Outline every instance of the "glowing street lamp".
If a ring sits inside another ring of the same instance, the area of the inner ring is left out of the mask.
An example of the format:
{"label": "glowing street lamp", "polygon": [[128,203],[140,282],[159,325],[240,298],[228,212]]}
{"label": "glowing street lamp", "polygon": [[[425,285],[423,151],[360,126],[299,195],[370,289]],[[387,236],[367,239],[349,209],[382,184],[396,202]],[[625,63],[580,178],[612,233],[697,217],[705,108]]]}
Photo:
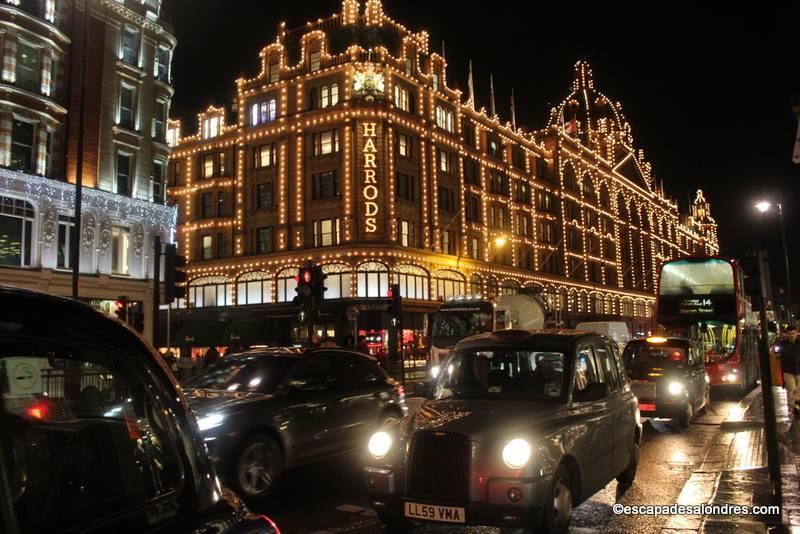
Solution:
{"label": "glowing street lamp", "polygon": [[[790,270],[788,252],[784,227],[782,208],[782,203],[779,199],[777,206],[780,224],[780,229],[783,247],[786,273],[787,292],[789,297],[787,304],[788,317],[790,325],[794,326],[794,319],[792,307],[793,297],[790,274]],[[763,200],[753,206],[761,213],[765,214],[771,209],[772,205],[769,201]]]}

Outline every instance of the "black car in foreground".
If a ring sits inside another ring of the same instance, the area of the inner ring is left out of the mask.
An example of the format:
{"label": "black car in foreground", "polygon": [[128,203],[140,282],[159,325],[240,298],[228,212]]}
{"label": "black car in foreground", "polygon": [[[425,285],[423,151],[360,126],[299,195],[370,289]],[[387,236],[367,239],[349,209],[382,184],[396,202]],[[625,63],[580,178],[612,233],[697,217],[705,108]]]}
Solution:
{"label": "black car in foreground", "polygon": [[615,479],[625,488],[633,482],[638,464],[641,427],[635,399],[625,375],[615,343],[592,332],[505,330],[471,337],[459,342],[443,364],[428,398],[414,415],[374,433],[368,443],[369,465],[364,469],[369,498],[381,521],[392,531],[408,531],[415,521],[455,525],[483,525],[525,529],[529,532],[567,532],[571,509]]}
{"label": "black car in foreground", "polygon": [[683,338],[654,336],[630,341],[626,346],[623,356],[628,376],[631,380],[632,388],[638,399],[641,417],[673,419],[680,427],[687,428],[695,414],[706,407],[710,399],[710,382],[700,353],[690,340]]}
{"label": "black car in foreground", "polygon": [[186,383],[186,394],[196,414],[203,437],[223,479],[245,498],[256,501],[267,497],[284,469],[294,466],[361,450],[372,432],[382,425],[404,417],[407,411],[402,385],[386,375],[373,357],[342,349],[326,348],[309,350],[299,354],[273,349],[256,350],[227,356],[202,375]]}
{"label": "black car in foreground", "polygon": [[251,514],[237,496],[220,485],[206,451],[195,420],[173,376],[159,356],[129,328],[86,305],[74,301],[19,289],[0,288],[0,531],[6,533],[110,532],[121,533],[151,532],[278,533],[277,529],[267,517]]}

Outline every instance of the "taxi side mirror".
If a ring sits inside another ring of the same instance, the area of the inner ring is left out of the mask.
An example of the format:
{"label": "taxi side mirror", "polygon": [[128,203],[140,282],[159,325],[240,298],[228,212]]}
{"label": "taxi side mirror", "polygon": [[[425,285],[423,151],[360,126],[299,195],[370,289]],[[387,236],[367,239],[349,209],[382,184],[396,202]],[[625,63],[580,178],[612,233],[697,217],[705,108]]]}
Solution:
{"label": "taxi side mirror", "polygon": [[608,397],[610,392],[608,384],[602,383],[590,383],[582,390],[576,390],[573,394],[573,402],[587,402],[600,400]]}

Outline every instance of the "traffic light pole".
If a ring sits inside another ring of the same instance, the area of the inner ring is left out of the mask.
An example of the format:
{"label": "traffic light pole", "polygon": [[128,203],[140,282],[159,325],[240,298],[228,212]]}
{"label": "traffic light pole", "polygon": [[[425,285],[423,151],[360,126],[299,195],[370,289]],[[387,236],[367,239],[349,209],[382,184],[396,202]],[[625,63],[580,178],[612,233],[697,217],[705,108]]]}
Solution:
{"label": "traffic light pole", "polygon": [[161,238],[157,234],[154,239],[153,274],[154,287],[153,292],[152,319],[152,345],[157,347],[158,335],[159,318],[160,304],[160,281],[161,259]]}
{"label": "traffic light pole", "polygon": [[767,453],[768,467],[770,478],[772,494],[775,498],[777,503],[781,502],[782,491],[781,486],[781,472],[777,430],[777,423],[773,392],[771,368],[769,360],[768,329],[766,310],[767,295],[766,278],[762,270],[762,263],[763,250],[759,248],[757,258],[758,272],[761,294],[751,298],[759,300],[759,317],[760,321],[759,356],[764,417],[764,424]]}

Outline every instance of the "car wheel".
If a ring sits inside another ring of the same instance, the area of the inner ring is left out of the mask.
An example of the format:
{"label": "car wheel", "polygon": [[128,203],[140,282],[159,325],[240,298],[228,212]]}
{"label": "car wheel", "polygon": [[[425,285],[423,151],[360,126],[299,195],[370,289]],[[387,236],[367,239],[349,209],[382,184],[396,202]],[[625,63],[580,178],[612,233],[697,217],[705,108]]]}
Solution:
{"label": "car wheel", "polygon": [[234,466],[234,479],[236,487],[242,497],[251,501],[258,501],[266,499],[271,493],[280,477],[283,467],[283,456],[280,446],[274,438],[263,434],[259,434],[249,438],[241,447]]}
{"label": "car wheel", "polygon": [[682,415],[675,420],[676,423],[680,428],[685,429],[689,427],[694,414],[691,402],[687,402]]}
{"label": "car wheel", "polygon": [[639,461],[639,445],[634,440],[630,463],[626,469],[616,477],[619,486],[629,487],[633,484],[636,474]]}
{"label": "car wheel", "polygon": [[379,512],[378,517],[382,524],[383,524],[384,530],[387,534],[405,534],[411,532],[413,529],[413,525],[408,521],[401,517],[398,517],[386,514],[380,514]]}
{"label": "car wheel", "polygon": [[560,534],[567,532],[569,524],[573,503],[573,492],[570,474],[564,466],[560,465],[554,474],[550,490],[550,497],[546,499],[544,506],[544,510],[540,526],[537,531]]}

